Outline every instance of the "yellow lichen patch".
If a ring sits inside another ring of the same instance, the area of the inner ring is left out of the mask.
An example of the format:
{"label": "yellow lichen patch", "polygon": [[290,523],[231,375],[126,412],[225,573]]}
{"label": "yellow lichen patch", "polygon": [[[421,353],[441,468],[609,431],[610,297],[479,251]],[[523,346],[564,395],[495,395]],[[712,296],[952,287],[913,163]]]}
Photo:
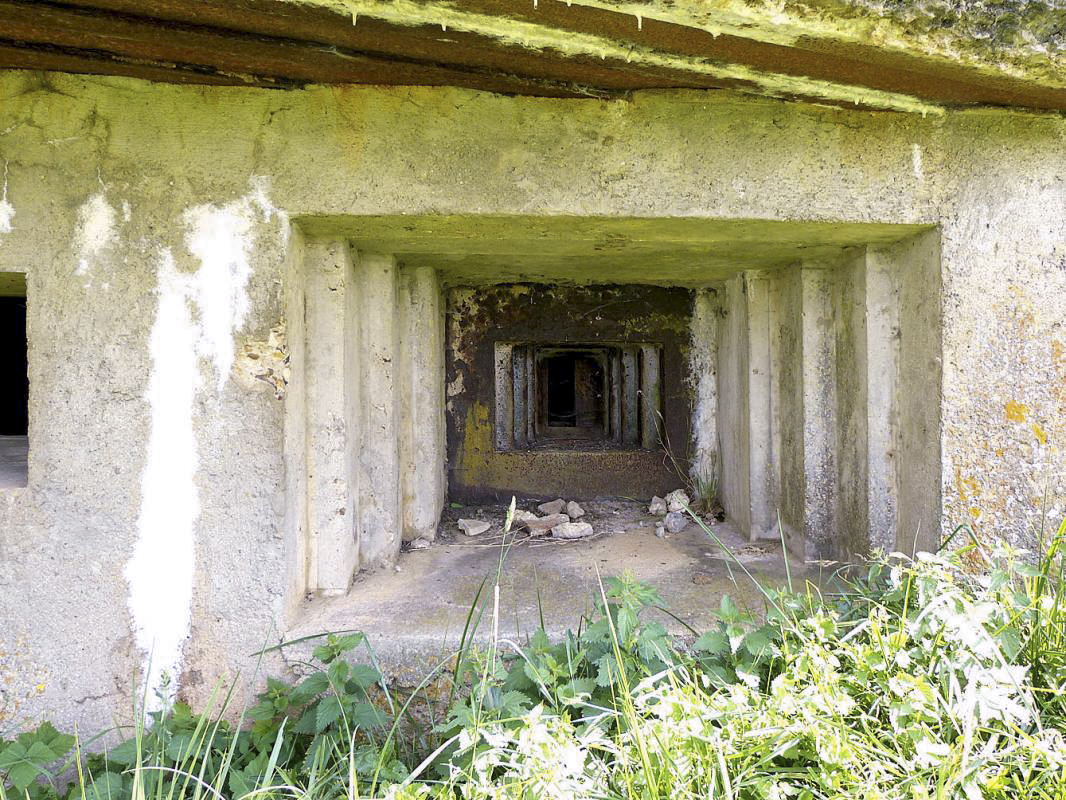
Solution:
{"label": "yellow lichen patch", "polygon": [[1042,445],[1046,445],[1048,440],[1047,434],[1041,426],[1034,422],[1031,427],[1038,441]]}
{"label": "yellow lichen patch", "polygon": [[1005,409],[1006,417],[1008,421],[1023,423],[1027,420],[1029,410],[1027,406],[1021,403],[1014,401],[1008,401],[1005,405]]}
{"label": "yellow lichen patch", "polygon": [[287,347],[285,321],[283,320],[271,330],[267,341],[248,340],[239,349],[235,363],[235,369],[239,382],[246,388],[255,388],[264,385],[271,387],[277,399],[283,398],[290,378],[289,355]]}
{"label": "yellow lichen patch", "polygon": [[466,414],[463,444],[458,453],[457,471],[469,477],[470,481],[491,484],[496,476],[491,473],[491,460],[489,456],[493,450],[492,433],[489,410],[483,403],[473,402]]}

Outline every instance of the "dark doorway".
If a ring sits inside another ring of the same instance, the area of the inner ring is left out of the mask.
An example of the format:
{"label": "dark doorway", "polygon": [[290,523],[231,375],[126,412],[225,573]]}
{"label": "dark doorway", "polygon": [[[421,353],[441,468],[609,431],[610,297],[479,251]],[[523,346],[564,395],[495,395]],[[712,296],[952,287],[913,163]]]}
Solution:
{"label": "dark doorway", "polygon": [[537,405],[535,428],[538,435],[549,438],[584,439],[605,439],[608,435],[607,414],[606,351],[600,350],[563,347],[538,348],[536,355],[537,365],[536,385]]}
{"label": "dark doorway", "polygon": [[547,375],[547,425],[552,426],[572,426],[576,425],[575,370],[575,359],[571,356],[557,356],[547,360],[545,364]]}
{"label": "dark doorway", "polygon": [[0,297],[0,355],[6,376],[4,389],[0,393],[0,436],[26,436],[28,429],[28,374],[26,320],[26,299],[22,297]]}

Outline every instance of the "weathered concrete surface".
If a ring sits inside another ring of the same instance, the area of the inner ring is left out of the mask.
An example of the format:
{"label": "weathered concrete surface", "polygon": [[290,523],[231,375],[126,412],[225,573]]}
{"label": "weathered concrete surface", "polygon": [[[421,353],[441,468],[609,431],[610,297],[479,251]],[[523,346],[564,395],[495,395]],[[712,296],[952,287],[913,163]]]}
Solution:
{"label": "weathered concrete surface", "polygon": [[[669,610],[699,631],[713,625],[720,596],[728,593],[741,608],[761,610],[764,597],[722,549],[693,522],[680,533],[658,539],[650,522],[588,541],[539,540],[515,546],[505,554],[501,579],[499,634],[506,641],[519,643],[536,630],[542,612],[549,634],[557,637],[578,628],[584,615],[592,614],[603,577],[628,571],[659,588]],[[462,537],[423,550],[403,554],[396,565],[400,568],[363,576],[350,596],[319,602],[289,633],[290,640],[331,630],[359,629],[367,633],[390,679],[404,686],[413,686],[457,653],[470,610],[486,575],[495,576],[501,560],[500,537],[495,547]],[[787,574],[778,548],[764,547],[746,553],[745,538],[728,523],[714,526],[714,533],[737,555],[764,586],[786,586]],[[492,640],[492,591],[485,588],[478,603],[472,640],[483,646]],[[818,582],[831,571],[793,565],[793,580]],[[665,614],[655,616],[675,634],[690,637],[690,630]],[[307,656],[315,641],[295,645],[285,656],[294,663]],[[404,619],[404,636],[394,635],[397,615]],[[422,586],[423,596],[412,597],[411,584]]]}
{"label": "weathered concrete surface", "polygon": [[[305,438],[285,425],[301,404],[292,397],[298,356],[289,348],[294,377],[279,400],[277,385],[241,373],[252,368],[237,352],[263,352],[286,315],[286,340],[305,322],[291,317],[299,235],[285,218],[347,238],[360,217],[406,216],[423,232],[441,220],[481,214],[746,220],[753,237],[772,221],[875,223],[939,229],[912,247],[939,254],[940,274],[930,276],[917,256],[902,292],[901,328],[919,336],[899,374],[915,423],[907,446],[928,459],[899,495],[930,496],[930,483],[940,483],[944,524],[970,518],[983,534],[1032,544],[1043,510],[1056,519],[1066,503],[1057,444],[1066,433],[1066,345],[1061,298],[1066,292],[1066,122],[1057,117],[980,111],[935,118],[853,112],[696,93],[647,93],[624,102],[517,99],[453,90],[316,89],[284,94],[250,90],[159,87],[132,81],[5,73],[0,76],[1,271],[28,273],[31,395],[29,488],[0,494],[0,614],[4,644],[25,640],[27,655],[11,679],[28,719],[47,708],[60,724],[90,730],[129,712],[131,677],[145,667],[145,641],[166,643],[166,667],[185,696],[200,701],[219,678],[252,668],[248,655],[302,618],[307,533],[293,507],[300,464],[286,457]],[[495,254],[502,274],[529,275],[521,260]],[[174,384],[194,386],[187,404],[158,389]],[[725,240],[703,251],[721,266],[731,247]],[[592,279],[611,281],[610,259],[602,256]],[[929,385],[931,358],[943,361],[941,385]],[[921,438],[933,421],[943,431],[940,443]],[[783,267],[789,261],[748,262],[748,269]],[[173,571],[178,554],[191,571]]]}

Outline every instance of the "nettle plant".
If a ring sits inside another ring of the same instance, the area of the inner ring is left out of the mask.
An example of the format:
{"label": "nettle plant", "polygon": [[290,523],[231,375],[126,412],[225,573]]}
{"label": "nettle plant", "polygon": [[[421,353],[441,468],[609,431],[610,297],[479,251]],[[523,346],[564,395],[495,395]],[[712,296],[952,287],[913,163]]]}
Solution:
{"label": "nettle plant", "polygon": [[[1001,548],[986,553],[976,541],[957,552],[876,558],[862,577],[825,596],[812,586],[804,593],[764,589],[765,610],[752,614],[723,598],[716,627],[698,638],[689,655],[672,650],[659,628],[644,629],[640,612],[659,603],[653,592],[631,580],[610,586],[612,598],[586,631],[554,644],[538,635],[509,669],[483,670],[484,686],[453,724],[458,743],[446,765],[447,785],[469,798],[586,797],[728,797],[746,800],[876,800],[1066,798],[1066,583],[1063,576],[1065,525],[1039,558]],[[393,797],[452,796],[438,786],[394,788]],[[657,642],[649,651],[638,643]]]}
{"label": "nettle plant", "polygon": [[23,733],[10,741],[0,740],[0,796],[6,787],[21,797],[27,797],[31,800],[46,800],[57,797],[57,785],[53,777],[55,766],[65,761],[74,749],[76,741],[74,736],[59,733],[50,722],[45,722],[35,730]]}
{"label": "nettle plant", "polygon": [[605,580],[593,614],[576,631],[567,631],[560,641],[552,641],[542,628],[532,635],[524,647],[512,642],[509,652],[501,657],[496,650],[464,654],[457,679],[468,688],[451,707],[445,721],[436,730],[446,740],[436,764],[438,776],[451,780],[471,769],[485,769],[478,752],[478,731],[495,730],[496,743],[506,730],[518,730],[530,714],[541,714],[547,709],[584,731],[597,731],[622,719],[618,711],[630,702],[630,689],[654,675],[665,676],[680,661],[672,638],[660,621],[646,618],[648,610],[665,607],[657,590],[627,574]]}
{"label": "nettle plant", "polygon": [[391,715],[380,708],[374,696],[387,705],[387,696],[374,690],[383,683],[381,673],[367,664],[350,664],[345,658],[366,641],[362,634],[331,635],[314,650],[308,673],[295,685],[270,678],[255,705],[245,711],[236,727],[220,716],[196,713],[183,702],[150,714],[137,726],[134,735],[116,746],[70,761],[76,738],[59,733],[48,723],[9,742],[0,741],[0,798],[7,792],[29,800],[54,800],[60,796],[56,778],[76,763],[79,778],[66,789],[67,800],[112,800],[149,795],[160,797],[202,796],[205,785],[232,798],[254,795],[273,782],[289,785],[334,781],[361,781],[371,786],[405,779],[407,770],[391,751]]}
{"label": "nettle plant", "polygon": [[762,588],[766,608],[752,613],[723,598],[714,627],[683,649],[650,611],[663,609],[658,592],[628,575],[606,581],[596,612],[576,630],[553,642],[542,630],[524,644],[493,638],[487,650],[460,649],[449,712],[432,736],[420,741],[397,717],[377,669],[349,663],[364,640],[359,634],[329,636],[315,651],[307,673],[294,685],[273,681],[236,726],[179,705],[152,718],[132,739],[105,753],[75,759],[72,740],[48,726],[0,744],[0,799],[57,800],[56,777],[71,763],[79,770],[68,800],[213,797],[240,800],[267,794],[305,797],[474,798],[725,798],[753,800],[1066,800],[1066,584],[1063,567],[1066,524],[1038,559],[1003,548],[986,552],[975,542],[958,552],[874,559],[863,576],[825,595],[810,585],[804,593]]}

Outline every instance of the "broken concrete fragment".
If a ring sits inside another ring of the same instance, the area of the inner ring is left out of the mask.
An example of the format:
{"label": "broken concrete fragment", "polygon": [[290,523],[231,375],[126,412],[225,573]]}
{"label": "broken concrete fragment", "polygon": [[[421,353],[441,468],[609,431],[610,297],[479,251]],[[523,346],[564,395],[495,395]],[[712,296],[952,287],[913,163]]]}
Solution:
{"label": "broken concrete fragment", "polygon": [[538,510],[542,513],[547,515],[560,514],[566,506],[566,501],[562,499],[558,499],[556,500],[541,504],[538,506]]}
{"label": "broken concrete fragment", "polygon": [[524,522],[525,527],[534,535],[545,535],[554,527],[571,521],[567,514],[553,514],[544,517],[531,519]]}
{"label": "broken concrete fragment", "polygon": [[575,501],[571,501],[566,504],[566,513],[573,521],[585,515],[584,509]]}
{"label": "broken concrete fragment", "polygon": [[664,523],[665,530],[672,534],[678,533],[685,529],[689,524],[689,520],[686,515],[678,511],[672,511],[665,516]]}
{"label": "broken concrete fragment", "polygon": [[415,539],[408,544],[409,549],[413,551],[429,549],[431,547],[431,543],[428,539],[420,538]]}
{"label": "broken concrete fragment", "polygon": [[668,494],[665,498],[669,512],[679,512],[684,511],[687,506],[690,505],[690,498],[684,490],[678,489]]}
{"label": "broken concrete fragment", "polygon": [[593,528],[589,523],[581,522],[566,522],[555,526],[551,530],[553,538],[568,540],[586,538],[593,534]]}
{"label": "broken concrete fragment", "polygon": [[478,520],[459,519],[457,525],[467,536],[476,536],[485,533],[491,526],[489,522]]}
{"label": "broken concrete fragment", "polygon": [[654,496],[648,508],[648,513],[653,515],[662,516],[668,513],[668,507],[666,502],[662,497]]}

